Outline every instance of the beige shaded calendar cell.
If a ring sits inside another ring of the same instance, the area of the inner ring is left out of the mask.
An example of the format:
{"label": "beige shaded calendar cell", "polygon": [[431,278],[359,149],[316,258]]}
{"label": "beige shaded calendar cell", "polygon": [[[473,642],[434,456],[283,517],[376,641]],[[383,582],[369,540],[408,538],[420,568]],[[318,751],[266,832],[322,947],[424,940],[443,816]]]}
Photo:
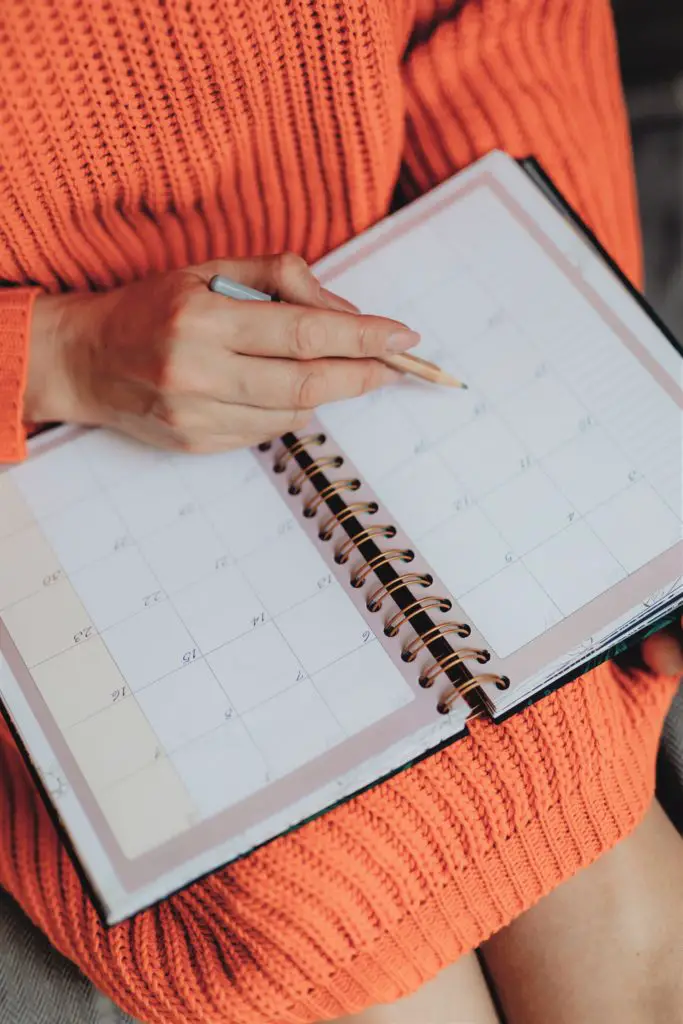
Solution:
{"label": "beige shaded calendar cell", "polygon": [[8,536],[29,525],[33,522],[32,514],[21,493],[13,481],[11,473],[7,472],[0,474],[0,539]]}
{"label": "beige shaded calendar cell", "polygon": [[134,775],[146,766],[152,764],[159,755],[158,740],[142,711],[133,697],[129,697],[77,724],[64,731],[64,735],[77,762],[92,789],[99,794],[116,782],[130,775]]}
{"label": "beige shaded calendar cell", "polygon": [[31,668],[79,643],[88,639],[96,632],[87,613],[67,579],[63,578],[16,604],[4,610],[2,616],[5,625],[27,666]]}
{"label": "beige shaded calendar cell", "polygon": [[168,758],[160,758],[135,775],[125,778],[101,794],[98,799],[102,810],[124,854],[132,859],[158,846],[189,828],[194,821],[195,808],[183,784]]}
{"label": "beige shaded calendar cell", "polygon": [[101,638],[95,636],[44,662],[33,669],[33,677],[46,703],[59,726],[64,729],[76,724],[126,698],[131,693]]}
{"label": "beige shaded calendar cell", "polygon": [[2,570],[0,577],[0,610],[20,601],[54,582],[56,574],[61,574],[61,565],[38,526],[30,526],[0,540],[0,563]]}

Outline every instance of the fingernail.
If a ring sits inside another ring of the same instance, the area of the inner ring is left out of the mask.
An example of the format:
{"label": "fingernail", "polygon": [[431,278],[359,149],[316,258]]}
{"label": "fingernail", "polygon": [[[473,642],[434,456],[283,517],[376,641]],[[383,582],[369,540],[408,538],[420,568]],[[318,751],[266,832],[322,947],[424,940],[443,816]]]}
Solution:
{"label": "fingernail", "polygon": [[357,313],[361,312],[354,304],[321,286],[320,290],[320,294],[322,298],[330,308],[345,312]]}
{"label": "fingernail", "polygon": [[391,352],[402,352],[417,345],[420,340],[420,334],[414,331],[406,329],[395,332],[390,335],[387,342],[387,350]]}

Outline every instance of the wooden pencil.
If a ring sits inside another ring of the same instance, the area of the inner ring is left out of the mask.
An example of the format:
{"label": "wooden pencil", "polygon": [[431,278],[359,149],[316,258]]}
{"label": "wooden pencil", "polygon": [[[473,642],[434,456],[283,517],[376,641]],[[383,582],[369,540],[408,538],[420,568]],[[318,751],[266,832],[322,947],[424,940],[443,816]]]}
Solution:
{"label": "wooden pencil", "polygon": [[[382,362],[403,373],[409,374],[435,384],[455,388],[466,389],[467,385],[440,368],[435,364],[410,354],[383,355]],[[236,299],[271,301],[271,296],[267,294],[248,287],[221,275],[215,275],[209,283],[209,288],[216,293]]]}
{"label": "wooden pencil", "polygon": [[388,355],[382,357],[382,362],[399,371],[439,385],[463,389],[467,389],[467,385],[442,369],[438,365],[407,353],[405,354]]}

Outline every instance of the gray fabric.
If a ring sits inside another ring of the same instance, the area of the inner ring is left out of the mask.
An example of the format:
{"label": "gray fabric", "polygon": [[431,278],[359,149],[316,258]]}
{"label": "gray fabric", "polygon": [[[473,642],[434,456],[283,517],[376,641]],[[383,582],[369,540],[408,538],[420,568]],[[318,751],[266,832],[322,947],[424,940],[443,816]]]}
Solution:
{"label": "gray fabric", "polygon": [[667,719],[663,734],[658,765],[658,781],[657,792],[659,800],[681,835],[683,835],[683,684],[682,684]]}
{"label": "gray fabric", "polygon": [[641,216],[645,261],[646,294],[657,312],[679,340],[683,344],[683,74],[680,79],[672,84],[637,90],[629,95],[629,101]]}
{"label": "gray fabric", "polygon": [[53,950],[41,933],[36,930],[10,897],[0,890],[0,1024],[135,1024],[132,1019],[117,1008],[87,981],[74,966]]}

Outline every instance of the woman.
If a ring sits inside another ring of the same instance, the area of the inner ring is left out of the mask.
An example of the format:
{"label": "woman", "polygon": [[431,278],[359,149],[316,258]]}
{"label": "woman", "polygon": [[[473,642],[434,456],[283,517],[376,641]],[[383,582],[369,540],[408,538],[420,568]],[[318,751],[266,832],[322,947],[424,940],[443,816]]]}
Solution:
{"label": "woman", "polygon": [[[215,4],[214,0],[15,1],[0,12],[0,278],[18,287],[0,291],[0,461],[22,459],[27,424],[55,420],[107,424],[159,445],[201,451],[245,445],[302,425],[312,406],[384,384],[387,371],[372,357],[413,344],[403,325],[355,314],[319,286],[301,259],[259,256],[292,251],[311,261],[383,216],[395,197],[408,200],[494,147],[537,156],[633,280],[640,279],[640,259],[627,135],[608,0],[269,0]],[[154,1024],[306,1024],[360,1012],[357,1023],[496,1021],[496,1012],[473,951],[480,947],[508,1021],[673,1021],[683,1005],[680,964],[683,876],[680,842],[652,798],[659,731],[683,663],[674,634],[649,639],[630,675],[608,664],[495,729],[475,722],[473,736],[110,932],[103,930],[5,732],[1,741],[0,880],[61,951],[132,1015]],[[208,294],[205,284],[216,269],[288,299],[288,306],[238,305]]]}

